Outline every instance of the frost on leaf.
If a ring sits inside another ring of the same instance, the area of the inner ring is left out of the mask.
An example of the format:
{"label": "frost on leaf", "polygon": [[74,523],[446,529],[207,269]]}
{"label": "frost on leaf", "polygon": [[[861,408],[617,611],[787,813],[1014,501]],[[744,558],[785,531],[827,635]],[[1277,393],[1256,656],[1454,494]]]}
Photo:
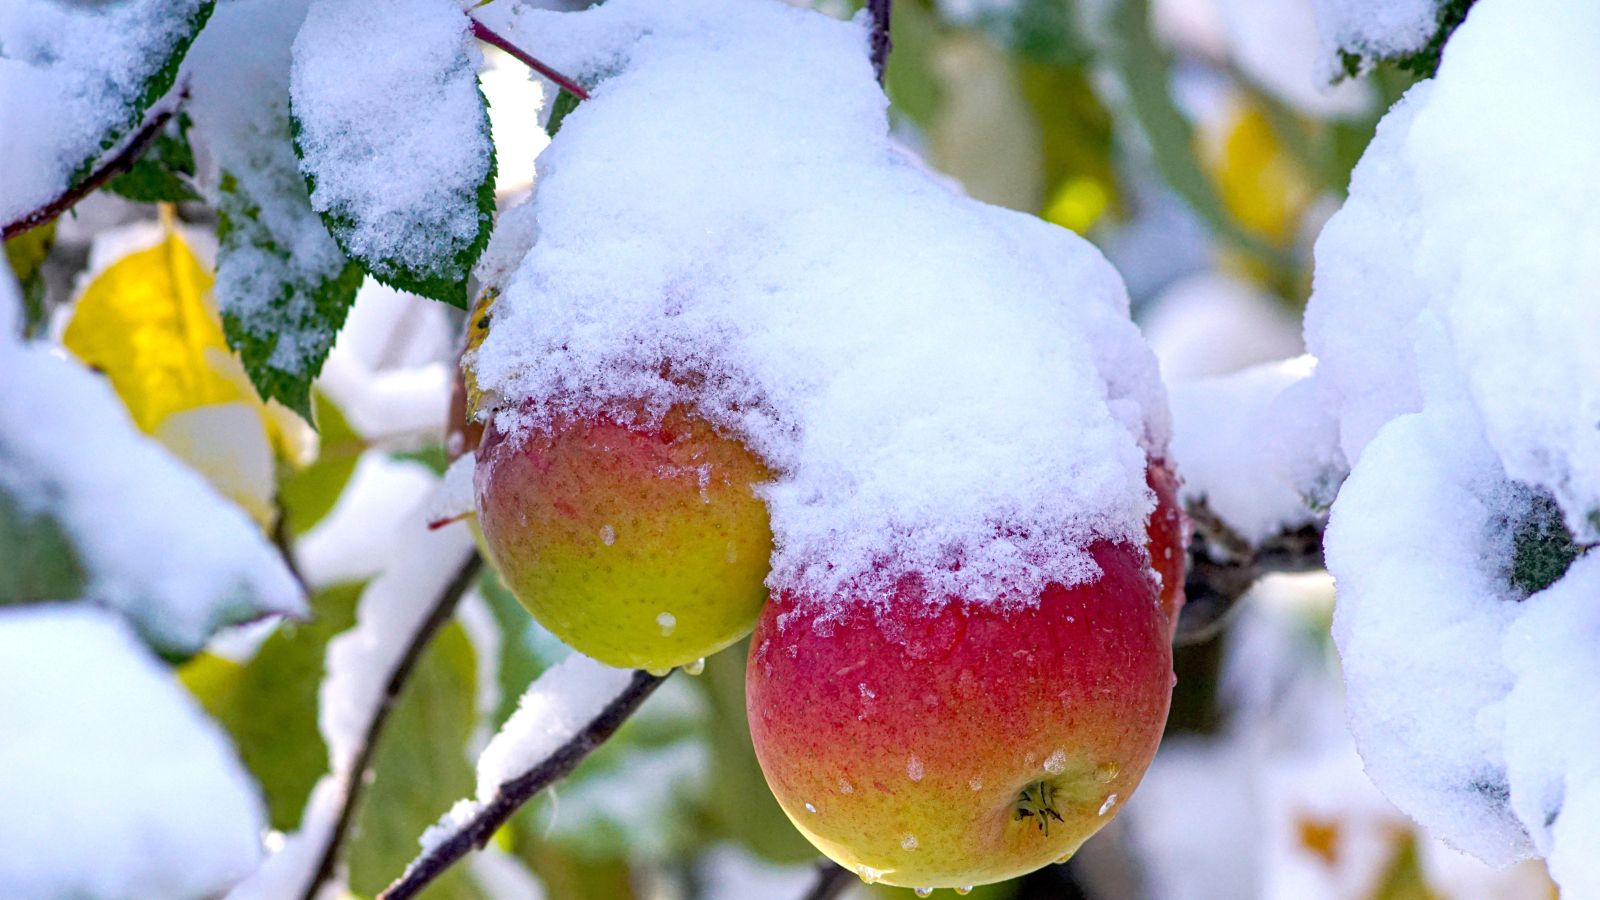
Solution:
{"label": "frost on leaf", "polygon": [[0,122],[6,123],[6,164],[0,167],[0,222],[9,223],[50,202],[89,175],[103,155],[114,149],[138,127],[149,109],[172,89],[187,50],[211,14],[215,0],[124,0],[114,3],[88,3],[65,0],[9,0],[0,11]]}
{"label": "frost on leaf", "polygon": [[[105,380],[45,347],[17,341],[11,324],[18,306],[8,277],[0,283],[0,380],[0,488],[13,521],[49,521],[81,564],[84,578],[65,578],[10,599],[91,600],[124,613],[153,647],[170,654],[191,654],[217,627],[271,613],[296,613],[304,609],[300,589],[272,546],[240,508],[217,494],[202,478],[137,431]],[[28,530],[26,547],[52,538],[38,527]],[[14,560],[15,547],[0,547],[0,559]]]}
{"label": "frost on leaf", "polygon": [[1465,18],[1475,0],[1313,0],[1322,40],[1324,74],[1331,80],[1357,76],[1380,62],[1392,62],[1402,69],[1426,77],[1433,75],[1438,67],[1445,43]]}
{"label": "frost on leaf", "polygon": [[313,204],[343,248],[368,272],[386,284],[465,308],[468,275],[487,243],[493,220],[495,160],[485,101],[476,81],[481,58],[470,35],[468,19],[452,0],[402,0],[379,4],[361,0],[314,0],[294,45],[291,90],[296,143]]}
{"label": "frost on leaf", "polygon": [[222,7],[193,52],[195,81],[190,109],[195,121],[195,139],[213,166],[204,176],[218,212],[217,294],[228,342],[237,351],[261,398],[278,400],[310,421],[310,390],[345,319],[361,280],[360,267],[347,258],[312,208],[291,141],[288,86],[291,44],[305,14],[306,0],[238,0]]}

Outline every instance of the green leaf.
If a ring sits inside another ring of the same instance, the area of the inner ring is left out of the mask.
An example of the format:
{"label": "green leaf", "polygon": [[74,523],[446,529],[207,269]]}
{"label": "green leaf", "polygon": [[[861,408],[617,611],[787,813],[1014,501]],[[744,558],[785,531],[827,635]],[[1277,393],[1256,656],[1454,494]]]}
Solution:
{"label": "green leaf", "polygon": [[313,241],[322,236],[302,184],[292,168],[292,154],[285,148],[265,170],[239,174],[223,172],[218,199],[218,292],[225,333],[262,398],[277,400],[311,422],[311,382],[319,374],[363,279],[361,269],[330,244],[308,253],[303,242],[309,225]]}
{"label": "green leaf", "polygon": [[53,245],[56,232],[56,220],[31,229],[5,241],[6,258],[21,287],[24,305],[23,332],[25,337],[37,337],[45,327],[46,311],[45,307],[46,289],[43,267]]}
{"label": "green leaf", "polygon": [[499,704],[491,722],[496,729],[500,728],[515,710],[522,694],[535,679],[563,656],[566,650],[556,638],[537,624],[530,614],[504,585],[493,566],[485,565],[480,575],[479,588],[498,626],[499,644]]}
{"label": "green leaf", "polygon": [[[347,858],[351,890],[370,897],[386,886],[419,853],[418,837],[456,801],[475,792],[475,773],[466,753],[475,722],[476,660],[472,645],[461,625],[453,621],[442,629],[425,652],[390,717],[374,754],[374,779],[365,792],[355,820]],[[480,896],[459,866],[434,883],[427,896],[440,900]]]}
{"label": "green leaf", "polygon": [[1512,541],[1512,556],[1506,576],[1519,595],[1526,597],[1550,587],[1563,576],[1571,565],[1583,552],[1566,526],[1561,508],[1549,493],[1541,491],[1529,491],[1518,516],[1509,525]]}
{"label": "green leaf", "polygon": [[1446,44],[1456,28],[1464,21],[1475,0],[1435,0],[1437,12],[1435,29],[1427,42],[1413,51],[1395,56],[1385,55],[1366,47],[1348,46],[1338,48],[1338,55],[1345,77],[1354,77],[1380,63],[1393,63],[1399,70],[1411,73],[1420,78],[1430,78],[1436,74]]}
{"label": "green leaf", "polygon": [[87,583],[87,575],[72,543],[57,522],[47,514],[29,511],[0,482],[0,605],[55,600],[70,600],[82,597]]}
{"label": "green leaf", "polygon": [[548,135],[553,138],[559,130],[567,115],[577,108],[581,102],[577,96],[561,88],[556,98],[552,105],[545,129]]}
{"label": "green leaf", "polygon": [[725,838],[739,842],[755,853],[774,862],[796,862],[816,858],[817,850],[796,830],[771,793],[755,757],[748,728],[744,690],[748,639],[709,659],[700,681],[711,703],[712,768],[707,809],[715,832]]}
{"label": "green leaf", "polygon": [[143,154],[127,171],[113,178],[104,185],[106,190],[128,199],[140,202],[177,202],[201,199],[189,185],[195,173],[195,158],[187,136],[191,121],[185,113],[180,112],[170,120]]}
{"label": "green leaf", "polygon": [[324,672],[325,647],[330,638],[354,625],[356,604],[365,582],[346,582],[319,591],[310,600],[312,619],[302,623],[285,621],[264,641],[252,660],[242,665],[205,652],[181,667],[180,677],[207,710],[232,736],[241,758],[262,788],[271,827],[282,830],[296,829],[312,786],[327,770],[327,751],[317,725],[318,691]]}
{"label": "green leaf", "polygon": [[[216,0],[202,0],[185,14],[182,26],[175,30],[173,43],[162,53],[145,62],[154,62],[154,66],[139,79],[137,91],[127,101],[123,117],[102,135],[99,148],[80,163],[70,180],[71,185],[77,185],[94,172],[97,164],[107,151],[114,149],[143,122],[149,109],[170,91],[175,82],[187,52],[214,11]],[[126,65],[126,60],[106,59],[107,66]],[[173,3],[173,13],[183,15],[182,7]],[[119,82],[129,73],[118,73]]]}
{"label": "green leaf", "polygon": [[924,128],[932,124],[943,107],[945,102],[942,78],[937,70],[935,56],[940,32],[938,19],[933,11],[918,3],[903,3],[894,7],[891,19],[893,50],[889,56],[885,78],[886,90],[892,102],[892,109]]}
{"label": "green leaf", "polygon": [[365,446],[363,439],[352,428],[337,405],[324,392],[313,392],[315,420],[320,433],[320,448],[316,460],[305,468],[280,475],[278,483],[278,502],[283,511],[290,534],[296,536],[302,535],[318,523],[332,510],[354,471]]}

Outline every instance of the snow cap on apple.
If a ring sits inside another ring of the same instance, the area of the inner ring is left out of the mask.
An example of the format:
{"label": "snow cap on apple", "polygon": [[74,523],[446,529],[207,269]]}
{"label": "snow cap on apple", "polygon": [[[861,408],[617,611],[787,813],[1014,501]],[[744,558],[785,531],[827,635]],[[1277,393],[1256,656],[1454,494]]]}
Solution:
{"label": "snow cap on apple", "polygon": [[[490,424],[476,479],[488,545],[515,591],[521,571],[547,587],[558,556],[591,607],[590,624],[562,636],[590,653],[628,631],[665,665],[699,649],[685,642],[657,655],[663,613],[713,651],[732,638],[703,624],[719,602],[739,607],[749,628],[761,613],[748,684],[753,740],[771,786],[793,821],[822,850],[866,877],[914,887],[961,886],[1020,874],[1068,854],[1122,806],[1154,753],[1172,689],[1169,636],[1181,595],[1184,532],[1167,463],[1168,416],[1154,361],[1131,322],[1121,278],[1093,247],[1068,231],[964,197],[890,139],[886,100],[867,58],[867,26],[772,2],[616,0],[576,15],[489,5],[481,13],[498,32],[540,47],[541,58],[594,88],[540,159],[540,186],[530,202],[539,237],[506,280],[486,340],[469,358]],[[603,591],[573,567],[614,565],[626,535],[594,519],[585,497],[621,504],[652,573]],[[770,534],[770,570],[699,562],[687,576],[672,568],[693,529],[741,559]],[[621,456],[697,441],[680,461],[624,467]],[[530,503],[569,537],[531,539]],[[631,479],[676,478],[699,459],[698,478],[659,492]],[[744,605],[759,574],[774,602]],[[587,479],[595,488],[558,501],[554,495]]]}

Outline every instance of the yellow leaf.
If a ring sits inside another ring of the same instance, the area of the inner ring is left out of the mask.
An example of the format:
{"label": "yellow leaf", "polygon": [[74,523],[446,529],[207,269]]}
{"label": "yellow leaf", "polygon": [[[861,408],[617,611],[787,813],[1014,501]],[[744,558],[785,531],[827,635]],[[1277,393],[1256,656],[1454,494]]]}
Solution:
{"label": "yellow leaf", "polygon": [[1266,112],[1256,103],[1245,101],[1234,103],[1219,125],[1203,136],[1202,156],[1214,180],[1223,205],[1241,226],[1277,246],[1287,246],[1295,238],[1302,216],[1315,198],[1316,186],[1275,133]]}
{"label": "yellow leaf", "polygon": [[261,403],[237,358],[229,351],[212,295],[213,276],[170,225],[157,246],[131,253],[109,266],[90,282],[78,300],[62,341],[69,351],[106,376],[140,429],[155,437],[267,528],[273,522],[273,453],[292,462],[303,462],[305,427],[284,410]]}
{"label": "yellow leaf", "polygon": [[63,339],[67,350],[106,375],[141,430],[151,434],[172,413],[201,406],[247,399],[236,385],[218,371],[207,354],[207,348],[227,352],[219,317],[208,301],[213,279],[175,230],[169,230],[164,240],[153,248],[132,253],[110,266],[91,282],[80,297]]}

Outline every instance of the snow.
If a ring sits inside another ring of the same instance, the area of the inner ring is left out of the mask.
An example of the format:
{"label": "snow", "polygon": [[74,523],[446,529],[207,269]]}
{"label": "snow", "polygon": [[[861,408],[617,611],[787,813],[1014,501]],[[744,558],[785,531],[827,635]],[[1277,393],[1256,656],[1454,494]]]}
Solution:
{"label": "snow", "polygon": [[305,16],[308,0],[233,0],[220,5],[191,52],[192,82],[187,110],[195,123],[190,135],[196,146],[198,173],[233,230],[218,258],[216,293],[223,312],[235,318],[246,334],[274,344],[268,365],[285,372],[302,373],[313,367],[335,335],[317,304],[319,288],[339,277],[347,265],[346,258],[311,208],[290,139],[288,78],[291,44]]}
{"label": "snow", "polygon": [[294,44],[291,86],[303,171],[314,183],[312,206],[335,222],[342,245],[382,279],[403,270],[444,276],[446,264],[476,242],[481,223],[475,201],[463,204],[491,174],[493,151],[475,76],[482,60],[460,5],[452,0],[392,0],[378,5],[364,0],[314,0]]}
{"label": "snow", "polygon": [[128,0],[118,3],[62,3],[55,0],[8,0],[0,10],[0,120],[7,124],[0,145],[0,222],[9,223],[63,193],[82,168],[101,157],[103,139],[119,140],[138,126],[134,114],[150,79],[192,29],[191,22],[206,6],[205,0]]}
{"label": "snow", "polygon": [[1408,55],[1424,48],[1437,30],[1440,13],[1447,0],[1312,0],[1321,39],[1321,67],[1324,77],[1331,80],[1344,74],[1344,66],[1339,57],[1341,51],[1370,60],[1396,58]]}
{"label": "snow", "polygon": [[1351,116],[1363,112],[1372,94],[1366,85],[1355,82],[1332,84],[1319,53],[1319,28],[1313,8],[1325,0],[1219,0],[1221,19],[1228,36],[1231,55],[1244,75],[1305,114],[1324,117]]}
{"label": "snow", "polygon": [[[301,590],[276,551],[242,509],[218,494],[203,478],[135,429],[122,405],[105,381],[40,344],[18,343],[13,328],[0,328],[0,412],[0,486],[28,511],[49,516],[62,525],[90,576],[84,597],[120,611],[135,623],[145,638],[163,650],[191,653],[219,626],[271,613],[302,614],[305,608]],[[7,316],[14,315],[15,304],[0,298]]]}
{"label": "snow", "polygon": [[252,871],[259,856],[263,811],[254,786],[221,729],[205,717],[189,695],[114,614],[88,606],[55,604],[0,610],[0,728],[7,737],[0,744],[0,822],[0,894],[9,897],[78,897],[117,900],[145,897],[195,898],[215,895]]}
{"label": "snow", "polygon": [[[773,2],[618,0],[579,14],[560,14],[492,4],[479,14],[509,39],[538,45],[542,59],[581,81],[604,76],[540,159],[540,186],[531,204],[539,236],[495,307],[494,326],[474,361],[479,384],[502,402],[497,422],[508,430],[542,427],[562,412],[627,414],[643,400],[647,417],[683,402],[754,449],[779,476],[765,490],[777,543],[770,585],[826,603],[845,593],[877,601],[902,575],[919,575],[936,603],[954,594],[978,602],[1029,602],[1044,582],[1080,583],[1099,575],[1083,547],[1098,537],[1138,541],[1153,503],[1144,481],[1145,452],[1164,449],[1167,414],[1153,359],[1129,321],[1122,280],[1093,247],[1065,230],[957,195],[909,161],[889,139],[883,95],[867,62],[864,20],[843,22]],[[706,84],[719,84],[717,103],[703,99]]]}
{"label": "snow", "polygon": [[547,670],[529,686],[519,702],[517,709],[479,757],[477,795],[478,802],[486,802],[494,796],[500,785],[527,772],[589,724],[606,704],[625,689],[633,676],[632,670],[612,668],[575,652]]}
{"label": "snow", "polygon": [[1227,374],[1250,366],[1298,356],[1304,351],[1298,323],[1281,302],[1247,280],[1215,271],[1203,271],[1179,280],[1165,288],[1140,319],[1141,329],[1157,358],[1163,378],[1168,384]]}
{"label": "snow", "polygon": [[1175,385],[1170,392],[1173,420],[1172,454],[1185,480],[1180,493],[1186,505],[1205,501],[1209,509],[1247,541],[1255,545],[1280,532],[1311,523],[1317,517],[1299,488],[1299,473],[1316,461],[1292,466],[1304,447],[1317,447],[1328,441],[1302,435],[1307,429],[1319,431],[1323,421],[1308,414],[1298,392],[1289,390],[1309,379],[1315,360],[1305,357],[1253,367],[1231,375]]}
{"label": "snow", "polygon": [[1600,889],[1591,849],[1600,841],[1595,795],[1600,775],[1586,750],[1600,734],[1600,710],[1592,700],[1594,618],[1589,606],[1597,586],[1593,559],[1583,558],[1545,590],[1528,595],[1511,578],[1519,525],[1540,498],[1553,499],[1580,546],[1600,536],[1600,363],[1589,344],[1600,329],[1600,310],[1590,289],[1600,271],[1591,249],[1600,235],[1599,189],[1582,175],[1600,162],[1600,100],[1584,87],[1600,75],[1600,8],[1572,0],[1481,0],[1449,43],[1436,81],[1414,88],[1386,119],[1354,176],[1350,202],[1330,221],[1317,246],[1317,279],[1307,318],[1307,343],[1319,358],[1315,387],[1339,420],[1342,449],[1354,467],[1332,510],[1325,551],[1340,594],[1334,629],[1350,686],[1351,724],[1368,773],[1392,801],[1454,845],[1496,865],[1536,852],[1549,857],[1556,882],[1579,897]]}
{"label": "snow", "polygon": [[[462,522],[435,529],[428,528],[426,512],[436,501],[429,495],[392,523],[387,556],[380,574],[365,588],[357,605],[357,625],[329,641],[326,658],[326,676],[319,690],[319,728],[327,742],[332,771],[347,775],[378,706],[385,685],[413,636],[434,608],[434,603],[462,564],[475,550],[471,531]],[[370,529],[376,520],[364,517],[361,521]]]}
{"label": "snow", "polygon": [[398,523],[425,502],[431,504],[430,496],[437,478],[421,463],[395,460],[383,451],[368,451],[358,460],[354,472],[329,514],[297,542],[297,555],[307,581],[315,587],[323,587],[343,581],[375,577],[392,557],[393,529],[373,526],[377,523]]}

